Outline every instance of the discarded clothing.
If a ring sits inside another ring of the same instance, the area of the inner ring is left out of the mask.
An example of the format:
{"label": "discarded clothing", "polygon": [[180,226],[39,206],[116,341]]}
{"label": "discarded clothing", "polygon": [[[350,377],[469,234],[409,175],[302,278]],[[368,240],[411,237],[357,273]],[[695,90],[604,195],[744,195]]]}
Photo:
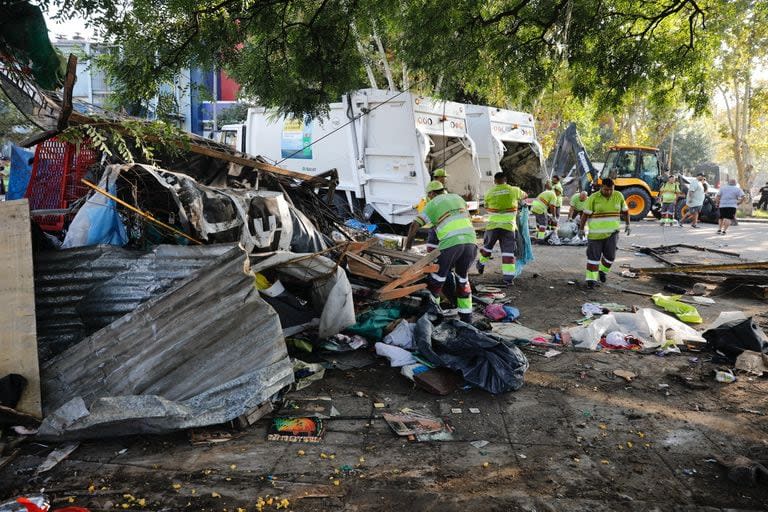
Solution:
{"label": "discarded clothing", "polygon": [[400,367],[416,363],[417,361],[411,352],[399,347],[380,342],[375,343],[375,350],[377,355],[385,357],[390,360],[390,367]]}
{"label": "discarded clothing", "polygon": [[321,380],[324,376],[325,369],[322,365],[315,363],[307,363],[298,359],[294,359],[292,362],[295,382],[295,388],[297,391],[307,387],[314,382]]}
{"label": "discarded clothing", "polygon": [[392,331],[384,337],[383,342],[392,345],[400,347],[409,350],[413,350],[414,346],[413,335],[415,327],[415,323],[410,323],[405,320],[401,320]]}
{"label": "discarded clothing", "polygon": [[347,328],[346,332],[358,334],[372,341],[376,342],[381,341],[384,336],[384,330],[392,321],[402,317],[401,306],[394,304],[368,311],[358,316],[355,324]]}
{"label": "discarded clothing", "polygon": [[599,345],[603,348],[611,350],[639,350],[642,346],[640,340],[630,335],[626,335],[618,331],[613,331],[601,338]]}
{"label": "discarded clothing", "polygon": [[667,311],[673,313],[682,321],[689,323],[702,323],[702,319],[697,310],[693,305],[687,304],[680,301],[680,295],[668,296],[658,293],[652,296],[654,303],[658,306],[663,308]]}
{"label": "discarded clothing", "polygon": [[495,322],[503,320],[507,315],[502,305],[498,304],[490,304],[485,307],[484,313],[486,317]]}
{"label": "discarded clothing", "polygon": [[358,335],[349,336],[342,334],[337,334],[322,342],[322,349],[332,352],[349,352],[367,346],[367,341],[362,337]]}
{"label": "discarded clothing", "polygon": [[457,320],[445,320],[435,328],[426,315],[418,320],[415,332],[416,345],[419,353],[435,366],[443,366],[461,373],[467,383],[485,390],[493,394],[498,394],[519,389],[524,384],[524,375],[528,368],[528,362],[525,356],[516,346],[500,337],[489,333],[483,333],[473,326]]}

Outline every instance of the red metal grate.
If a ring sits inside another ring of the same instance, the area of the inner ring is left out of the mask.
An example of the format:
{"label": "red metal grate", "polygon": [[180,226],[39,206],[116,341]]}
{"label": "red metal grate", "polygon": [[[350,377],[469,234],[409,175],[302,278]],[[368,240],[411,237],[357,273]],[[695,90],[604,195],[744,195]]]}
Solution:
{"label": "red metal grate", "polygon": [[[87,189],[80,181],[85,175],[89,166],[97,162],[99,154],[86,143],[81,144],[79,149],[73,144],[62,142],[54,138],[38,145],[35,152],[32,173],[25,196],[29,201],[31,210],[58,209],[65,209],[73,202],[86,194]],[[65,223],[65,215],[61,214],[34,216],[35,221],[44,231],[61,231]]]}

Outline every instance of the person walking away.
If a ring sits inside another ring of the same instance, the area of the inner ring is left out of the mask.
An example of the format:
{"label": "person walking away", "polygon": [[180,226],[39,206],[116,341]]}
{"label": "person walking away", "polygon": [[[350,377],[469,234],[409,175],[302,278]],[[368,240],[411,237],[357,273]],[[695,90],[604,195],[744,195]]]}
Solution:
{"label": "person walking away", "polygon": [[[438,243],[439,243],[434,226],[429,226],[427,233],[427,237],[425,245],[428,253],[433,251],[438,248]],[[434,181],[439,181],[445,188],[445,183],[448,176],[444,168],[439,168],[434,171],[433,176]],[[428,201],[427,197],[425,195],[414,208],[416,209],[417,213],[421,213],[426,205]]]}
{"label": "person walking away", "polygon": [[681,226],[688,218],[692,219],[691,228],[698,228],[698,218],[704,202],[705,193],[704,186],[705,175],[701,173],[697,175],[697,177],[688,184],[688,190],[686,196],[686,204],[687,210],[680,222]]}
{"label": "person walking away", "polygon": [[536,237],[537,241],[542,242],[546,239],[548,229],[551,230],[556,229],[557,225],[556,218],[554,217],[557,205],[557,193],[553,188],[542,192],[534,199],[531,205],[531,211],[535,216],[537,227]]}
{"label": "person walking away", "polygon": [[597,287],[597,281],[606,282],[611,266],[615,259],[621,218],[625,220],[625,234],[630,235],[630,218],[626,202],[622,194],[614,189],[613,179],[605,178],[599,191],[590,195],[586,202],[581,218],[579,235],[583,237],[585,225],[588,229],[588,236],[586,274],[587,287],[591,289]]}
{"label": "person walking away", "polygon": [[576,221],[576,218],[581,216],[587,199],[589,195],[586,191],[582,191],[576,193],[572,195],[569,202],[570,204],[570,210],[568,218],[569,221]]}
{"label": "person walking away", "polygon": [[757,207],[762,210],[768,210],[768,181],[764,186],[759,189],[760,197]]}
{"label": "person walking away", "polygon": [[519,202],[528,196],[520,188],[509,185],[503,172],[499,172],[494,175],[494,186],[487,191],[484,198],[485,208],[489,213],[483,241],[476,267],[479,274],[483,274],[486,265],[497,242],[499,243],[502,253],[502,271],[504,283],[509,285],[513,283],[516,271],[515,250],[517,242],[516,237],[517,214]]}
{"label": "person walking away", "polygon": [[719,209],[720,217],[718,234],[725,235],[727,230],[730,226],[736,215],[736,210],[739,204],[743,201],[746,196],[742,190],[737,184],[736,179],[732,178],[728,180],[728,184],[720,189],[716,197],[716,203]]}
{"label": "person walking away", "polygon": [[441,314],[439,299],[444,284],[449,274],[453,269],[457,278],[457,306],[460,319],[465,322],[471,322],[472,306],[471,288],[467,273],[475,260],[477,252],[476,237],[465,202],[459,195],[447,193],[442,183],[433,180],[427,186],[426,193],[429,200],[421,213],[415,218],[410,227],[405,245],[406,250],[410,250],[415,235],[419,228],[430,222],[434,227],[439,241],[438,246],[440,254],[437,259],[438,271],[429,275],[428,288],[431,303],[430,307],[433,312]]}
{"label": "person walking away", "polygon": [[681,190],[674,176],[669,176],[667,183],[663,184],[660,190],[661,204],[661,216],[662,214],[661,223],[662,227],[674,225],[674,219],[677,199],[681,194]]}

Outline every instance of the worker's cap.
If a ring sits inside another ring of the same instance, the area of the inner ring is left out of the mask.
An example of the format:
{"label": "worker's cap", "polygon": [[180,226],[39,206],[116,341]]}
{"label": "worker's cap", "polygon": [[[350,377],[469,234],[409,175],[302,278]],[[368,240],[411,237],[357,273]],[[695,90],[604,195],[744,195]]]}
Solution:
{"label": "worker's cap", "polygon": [[448,177],[448,176],[444,168],[439,168],[435,170],[433,174],[434,177]]}
{"label": "worker's cap", "polygon": [[698,175],[697,173],[697,177],[705,177],[707,176],[703,173],[699,173]]}
{"label": "worker's cap", "polygon": [[444,188],[443,184],[438,181],[432,181],[427,185],[426,189],[426,193],[434,192],[443,190]]}

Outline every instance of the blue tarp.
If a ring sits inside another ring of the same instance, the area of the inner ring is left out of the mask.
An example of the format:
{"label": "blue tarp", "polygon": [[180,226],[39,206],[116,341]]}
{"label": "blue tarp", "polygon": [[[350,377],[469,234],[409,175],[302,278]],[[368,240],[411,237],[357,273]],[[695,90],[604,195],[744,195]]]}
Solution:
{"label": "blue tarp", "polygon": [[11,150],[11,154],[10,175],[6,197],[7,200],[14,200],[23,198],[25,194],[32,171],[32,164],[33,152],[24,149],[14,145]]}
{"label": "blue tarp", "polygon": [[515,276],[518,277],[522,272],[525,265],[532,262],[534,258],[529,230],[529,210],[526,206],[519,210],[517,217],[517,232],[521,240],[518,240],[516,254],[516,261]]}
{"label": "blue tarp", "polygon": [[[61,248],[66,248],[104,244],[123,246],[128,242],[128,234],[121,218],[117,211],[115,202],[102,194],[93,192],[75,216],[69,228]],[[113,194],[116,193],[116,182],[107,183],[103,180],[99,185]]]}

